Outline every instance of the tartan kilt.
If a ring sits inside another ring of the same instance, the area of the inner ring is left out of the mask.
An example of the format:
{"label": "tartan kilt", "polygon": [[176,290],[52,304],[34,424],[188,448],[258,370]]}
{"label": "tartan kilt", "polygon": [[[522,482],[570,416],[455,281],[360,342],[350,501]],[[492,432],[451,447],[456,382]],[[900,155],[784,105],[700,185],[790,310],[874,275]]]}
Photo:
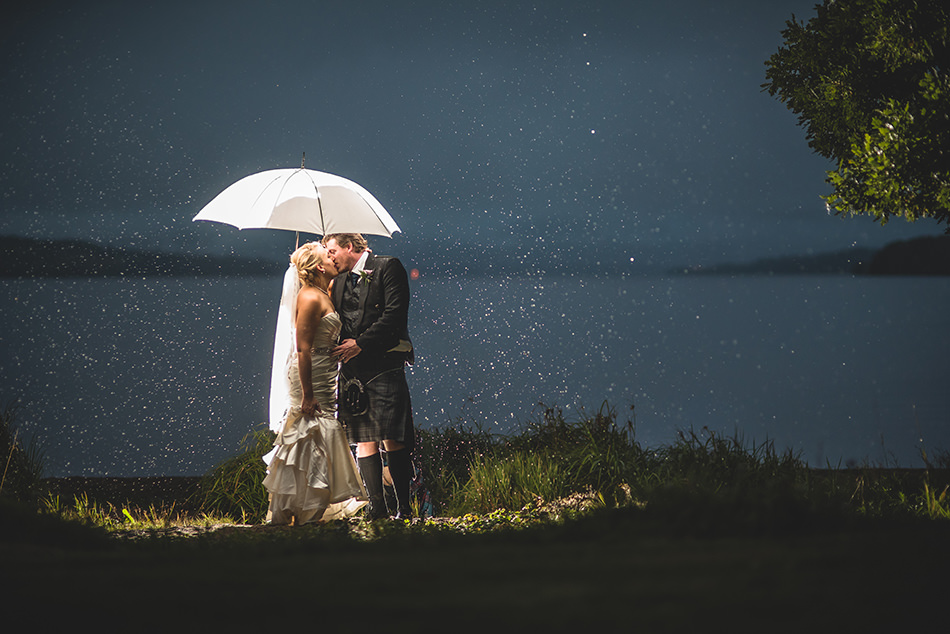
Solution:
{"label": "tartan kilt", "polygon": [[[338,384],[339,395],[338,402],[339,419],[344,424],[349,442],[353,443],[395,440],[412,449],[415,440],[410,395],[406,379],[404,362],[400,362],[396,367],[373,371],[367,371],[358,367],[349,368],[344,364]],[[359,401],[352,396],[359,391]]]}

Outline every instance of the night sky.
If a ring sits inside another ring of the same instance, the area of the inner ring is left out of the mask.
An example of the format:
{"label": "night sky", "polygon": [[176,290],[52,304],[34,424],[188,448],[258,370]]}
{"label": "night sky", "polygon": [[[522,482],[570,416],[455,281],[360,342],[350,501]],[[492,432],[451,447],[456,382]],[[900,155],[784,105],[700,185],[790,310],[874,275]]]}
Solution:
{"label": "night sky", "polygon": [[[403,230],[392,238],[369,237],[375,252],[396,255],[422,275],[413,285],[413,338],[419,350],[411,379],[419,425],[437,425],[460,415],[505,425],[525,418],[538,403],[635,406],[644,442],[664,442],[676,427],[695,424],[743,429],[807,451],[810,459],[873,455],[885,439],[905,464],[916,464],[918,442],[946,448],[946,398],[932,377],[946,376],[945,287],[903,278],[662,278],[669,269],[876,247],[911,237],[944,233],[934,221],[875,223],[869,218],[829,216],[822,199],[829,162],[811,152],[793,113],[762,90],[766,61],[781,45],[786,20],[814,16],[814,0],[618,2],[177,2],[37,2],[6,12],[0,30],[0,235],[82,240],[152,251],[270,258],[276,265],[255,279],[8,281],[1,306],[4,398],[25,398],[35,432],[53,440],[51,459],[58,474],[200,473],[230,453],[264,413],[279,276],[295,243],[290,232],[238,229],[191,219],[226,186],[256,171],[305,165],[355,180],[377,196]],[[487,276],[446,283],[444,278],[469,273]]]}
{"label": "night sky", "polygon": [[637,267],[702,264],[881,245],[894,240],[942,232],[937,223],[893,221],[883,229],[866,217],[843,219],[828,215],[820,198],[829,163],[811,152],[792,112],[761,91],[767,58],[779,48],[786,19],[812,17],[814,0],[619,2],[439,2],[429,2],[86,2],[37,2],[6,16],[0,28],[0,189],[2,200],[1,234],[91,240],[103,244],[164,250],[283,257],[293,244],[286,234],[191,222],[191,218],[225,186],[257,170],[298,166],[305,151],[307,167],[340,174],[364,185],[386,206],[404,231],[392,241],[376,238],[376,251],[487,249],[526,263],[568,256],[581,272],[595,268],[606,254]]}

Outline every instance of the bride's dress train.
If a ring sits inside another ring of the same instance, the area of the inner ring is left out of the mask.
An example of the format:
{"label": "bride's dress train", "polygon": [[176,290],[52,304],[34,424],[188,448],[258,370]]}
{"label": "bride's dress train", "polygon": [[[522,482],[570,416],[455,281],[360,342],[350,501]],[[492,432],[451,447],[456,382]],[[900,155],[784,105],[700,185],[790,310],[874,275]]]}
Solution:
{"label": "bride's dress train", "polygon": [[274,524],[300,524],[350,517],[367,504],[367,497],[343,428],[334,415],[337,383],[337,361],[329,356],[342,326],[337,313],[329,313],[323,317],[316,331],[311,352],[313,393],[322,410],[311,417],[303,416],[300,407],[302,392],[295,353],[289,358],[286,369],[290,392],[290,403],[277,436],[274,449],[263,458],[268,465],[268,472],[263,482],[270,494],[269,523]]}

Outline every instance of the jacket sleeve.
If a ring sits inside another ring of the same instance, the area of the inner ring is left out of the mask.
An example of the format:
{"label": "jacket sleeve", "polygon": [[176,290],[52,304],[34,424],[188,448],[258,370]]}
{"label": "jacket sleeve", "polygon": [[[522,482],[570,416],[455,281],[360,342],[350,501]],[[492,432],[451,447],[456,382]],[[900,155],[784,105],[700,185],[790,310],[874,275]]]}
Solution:
{"label": "jacket sleeve", "polygon": [[374,281],[369,285],[367,303],[364,309],[364,315],[373,314],[379,315],[357,339],[358,344],[364,353],[375,355],[382,354],[396,346],[402,338],[408,338],[408,309],[410,294],[407,272],[397,258],[378,257],[375,262]]}

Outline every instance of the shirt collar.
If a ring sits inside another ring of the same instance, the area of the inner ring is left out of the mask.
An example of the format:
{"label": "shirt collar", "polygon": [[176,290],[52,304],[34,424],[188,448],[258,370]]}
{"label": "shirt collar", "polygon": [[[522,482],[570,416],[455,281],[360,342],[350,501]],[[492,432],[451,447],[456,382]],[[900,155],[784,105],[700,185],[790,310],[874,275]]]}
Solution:
{"label": "shirt collar", "polygon": [[369,250],[364,250],[361,256],[351,270],[350,273],[360,274],[363,270],[369,255]]}

